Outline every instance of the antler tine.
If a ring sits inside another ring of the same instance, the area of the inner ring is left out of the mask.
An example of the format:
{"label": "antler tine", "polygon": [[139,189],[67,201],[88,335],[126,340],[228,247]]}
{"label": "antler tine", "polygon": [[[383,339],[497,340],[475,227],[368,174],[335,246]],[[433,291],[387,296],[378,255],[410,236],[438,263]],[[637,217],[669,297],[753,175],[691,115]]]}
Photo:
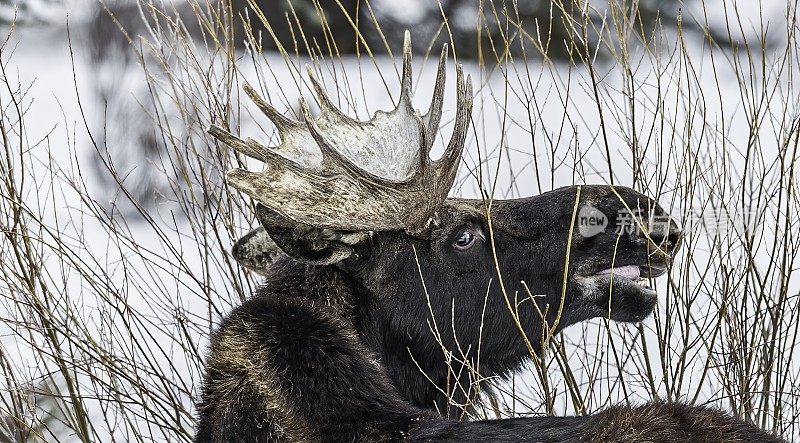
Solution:
{"label": "antler tine", "polygon": [[331,112],[336,113],[337,117],[352,120],[337,107],[332,102],[326,91],[322,86],[313,69],[312,66],[307,64],[306,69],[316,96],[317,97],[322,113]]}
{"label": "antler tine", "polygon": [[428,111],[423,118],[425,130],[425,150],[428,155],[434,143],[435,137],[438,130],[441,119],[442,113],[444,89],[446,80],[446,64],[448,53],[448,46],[445,42],[443,46],[438,65],[434,91],[430,106]]}
{"label": "antler tine", "polygon": [[226,130],[216,125],[212,124],[206,131],[216,139],[243,154],[252,158],[265,162],[268,160],[269,155],[264,148],[251,140],[245,141],[233,135]]}
{"label": "antler tine", "polygon": [[400,101],[397,106],[405,105],[410,108],[412,105],[411,101],[412,97],[412,82],[413,78],[412,73],[411,56],[411,37],[410,33],[407,29],[404,34],[403,53],[403,62],[401,86]]}
{"label": "antler tine", "polygon": [[280,113],[262,98],[250,84],[245,82],[243,88],[250,99],[275,125],[280,133],[286,128],[296,126],[300,124],[299,122],[289,119]]}
{"label": "antler tine", "polygon": [[[444,153],[440,159],[435,162],[439,176],[441,180],[446,180],[445,177],[454,179],[454,175],[463,151],[471,116],[473,101],[473,97],[471,76],[467,76],[466,81],[464,79],[463,69],[459,64],[456,68],[457,76],[457,109],[453,132],[449,143]],[[448,185],[452,184],[451,180]]]}

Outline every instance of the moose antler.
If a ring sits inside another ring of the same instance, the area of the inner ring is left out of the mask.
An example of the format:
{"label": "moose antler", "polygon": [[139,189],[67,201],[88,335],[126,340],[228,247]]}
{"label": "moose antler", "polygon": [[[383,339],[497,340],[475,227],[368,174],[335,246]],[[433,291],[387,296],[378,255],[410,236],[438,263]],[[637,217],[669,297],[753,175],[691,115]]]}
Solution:
{"label": "moose antler", "polygon": [[333,105],[310,68],[309,75],[321,108],[321,116],[313,118],[305,101],[301,99],[303,122],[294,121],[280,114],[247,84],[244,88],[249,97],[276,126],[282,143],[275,147],[266,147],[251,139],[243,140],[216,126],[211,126],[208,133],[241,153],[267,163],[266,171],[258,173],[237,169],[230,170],[225,177],[228,183],[272,210],[295,221],[316,227],[350,231],[394,230],[399,229],[415,232],[424,229],[452,186],[464,146],[472,108],[472,90],[470,77],[465,82],[461,67],[457,66],[457,109],[452,137],[442,157],[434,162],[429,156],[441,118],[447,53],[447,46],[443,48],[439,63],[433,98],[427,114],[422,117],[412,106],[411,35],[406,31],[404,42],[402,86],[398,106],[390,112],[377,111],[370,121],[361,122],[348,117]]}

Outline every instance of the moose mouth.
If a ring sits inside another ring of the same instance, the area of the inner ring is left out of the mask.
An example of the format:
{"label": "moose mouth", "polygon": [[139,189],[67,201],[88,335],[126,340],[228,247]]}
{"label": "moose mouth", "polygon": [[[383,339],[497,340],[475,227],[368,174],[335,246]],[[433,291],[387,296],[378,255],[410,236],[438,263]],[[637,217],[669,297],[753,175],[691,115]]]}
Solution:
{"label": "moose mouth", "polygon": [[630,322],[639,322],[651,314],[657,303],[657,293],[651,286],[652,280],[667,273],[666,263],[664,259],[655,261],[651,259],[647,263],[623,262],[601,265],[577,274],[574,279],[580,286],[585,300],[593,302],[600,315],[617,321]]}

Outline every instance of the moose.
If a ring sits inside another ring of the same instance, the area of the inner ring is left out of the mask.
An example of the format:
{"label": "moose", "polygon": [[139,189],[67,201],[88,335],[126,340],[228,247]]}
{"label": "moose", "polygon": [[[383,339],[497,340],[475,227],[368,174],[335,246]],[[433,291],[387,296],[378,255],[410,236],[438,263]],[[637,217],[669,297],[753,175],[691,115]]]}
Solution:
{"label": "moose", "polygon": [[[626,187],[599,185],[570,186],[528,198],[501,200],[447,198],[462,156],[472,112],[472,80],[456,65],[457,106],[452,136],[439,160],[429,158],[442,115],[447,47],[442,50],[430,109],[423,116],[413,108],[410,39],[406,33],[399,102],[392,112],[377,112],[369,122],[354,121],[335,107],[310,69],[309,74],[322,112],[315,118],[302,100],[303,122],[285,117],[245,84],[246,94],[275,125],[282,141],[277,147],[266,147],[251,139],[244,140],[215,125],[208,130],[217,140],[267,165],[263,173],[236,169],[227,172],[227,183],[256,200],[256,214],[261,226],[239,240],[231,252],[240,263],[266,276],[266,283],[224,319],[212,336],[200,402],[196,442],[513,441],[562,442],[585,441],[696,441],[779,442],[781,438],[712,408],[657,402],[634,407],[616,406],[591,415],[466,421],[456,411],[470,409],[472,368],[478,367],[480,377],[505,376],[520,367],[546,344],[547,338],[570,325],[599,316],[622,322],[640,322],[654,310],[658,297],[648,282],[664,274],[682,239],[676,223],[650,223],[652,216],[666,214],[654,200]],[[635,210],[641,219],[631,235],[621,235],[610,225],[589,236],[581,234],[575,222],[578,207],[589,207],[608,215]]]}

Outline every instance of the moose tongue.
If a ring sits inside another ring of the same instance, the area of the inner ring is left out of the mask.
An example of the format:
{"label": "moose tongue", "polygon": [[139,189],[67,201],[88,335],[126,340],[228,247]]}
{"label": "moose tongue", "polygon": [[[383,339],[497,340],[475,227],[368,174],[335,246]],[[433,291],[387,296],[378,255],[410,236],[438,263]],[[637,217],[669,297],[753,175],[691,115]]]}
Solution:
{"label": "moose tongue", "polygon": [[600,271],[598,274],[603,275],[614,274],[612,275],[616,276],[632,280],[637,280],[640,276],[640,268],[635,265],[628,265],[626,266],[616,267]]}

